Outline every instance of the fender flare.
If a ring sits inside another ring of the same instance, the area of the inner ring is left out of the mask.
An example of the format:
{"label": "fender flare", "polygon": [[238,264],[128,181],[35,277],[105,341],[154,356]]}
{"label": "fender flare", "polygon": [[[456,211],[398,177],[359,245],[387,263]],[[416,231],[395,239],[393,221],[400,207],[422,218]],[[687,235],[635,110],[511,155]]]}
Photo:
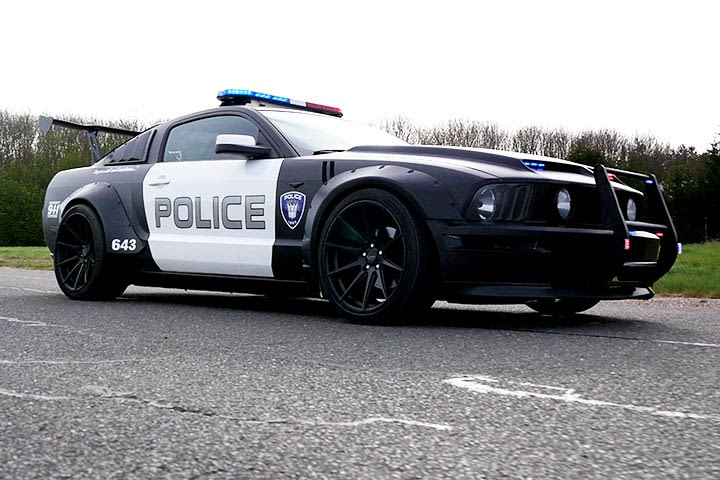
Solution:
{"label": "fender flare", "polygon": [[[100,218],[105,238],[105,251],[114,254],[137,254],[145,249],[146,243],[137,234],[131,223],[120,198],[116,190],[108,182],[97,182],[85,185],[72,193],[61,203],[59,219],[63,217],[66,210],[74,205],[83,203],[92,207]],[[132,250],[112,249],[113,239],[135,241],[135,248]]]}
{"label": "fender flare", "polygon": [[325,218],[338,201],[353,191],[365,188],[378,188],[386,190],[396,195],[414,211],[422,216],[422,220],[437,219],[462,222],[463,218],[455,199],[445,185],[427,173],[405,167],[389,165],[381,165],[350,170],[337,175],[322,185],[311,200],[306,220],[302,246],[303,268],[310,288],[314,290],[318,283],[318,273],[314,267],[316,263],[316,247]]}

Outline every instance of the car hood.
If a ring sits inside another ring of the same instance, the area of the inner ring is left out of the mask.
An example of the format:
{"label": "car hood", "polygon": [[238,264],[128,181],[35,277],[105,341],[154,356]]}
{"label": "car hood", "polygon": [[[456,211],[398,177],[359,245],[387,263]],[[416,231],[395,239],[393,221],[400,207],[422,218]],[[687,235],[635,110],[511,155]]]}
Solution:
{"label": "car hood", "polygon": [[441,165],[452,167],[467,168],[480,172],[486,175],[500,178],[527,179],[538,179],[538,177],[558,181],[567,181],[594,184],[592,170],[583,165],[555,158],[520,153],[486,149],[437,146],[420,146],[357,146],[343,153],[371,158],[376,156],[379,160]]}

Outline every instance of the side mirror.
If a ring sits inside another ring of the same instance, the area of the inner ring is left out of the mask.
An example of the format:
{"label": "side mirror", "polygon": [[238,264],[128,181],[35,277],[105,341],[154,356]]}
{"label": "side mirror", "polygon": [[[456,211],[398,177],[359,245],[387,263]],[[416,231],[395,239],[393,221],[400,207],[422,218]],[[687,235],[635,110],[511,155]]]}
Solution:
{"label": "side mirror", "polygon": [[227,134],[221,134],[216,137],[216,144],[215,151],[217,154],[226,153],[232,153],[244,155],[247,159],[258,159],[270,157],[271,152],[270,147],[256,145],[256,141],[254,137],[249,135]]}

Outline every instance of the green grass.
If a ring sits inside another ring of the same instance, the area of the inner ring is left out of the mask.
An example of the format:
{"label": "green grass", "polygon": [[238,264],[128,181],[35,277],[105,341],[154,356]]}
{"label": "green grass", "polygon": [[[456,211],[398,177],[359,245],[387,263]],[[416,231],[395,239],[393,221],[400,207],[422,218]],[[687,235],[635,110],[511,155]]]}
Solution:
{"label": "green grass", "polygon": [[7,267],[40,270],[52,270],[53,267],[52,258],[47,247],[0,247],[0,267]]}
{"label": "green grass", "polygon": [[[709,242],[711,243],[685,245],[683,254],[679,256],[677,262],[669,273],[656,283],[655,289],[658,294],[702,297],[713,298],[720,298],[720,242]],[[0,247],[0,267],[24,268],[28,269],[47,270],[52,270],[52,260],[46,247]]]}
{"label": "green grass", "polygon": [[679,255],[677,261],[669,273],[655,284],[655,289],[658,294],[664,294],[715,298],[720,298],[720,242],[710,242],[703,244],[692,244],[684,245],[684,253]]}

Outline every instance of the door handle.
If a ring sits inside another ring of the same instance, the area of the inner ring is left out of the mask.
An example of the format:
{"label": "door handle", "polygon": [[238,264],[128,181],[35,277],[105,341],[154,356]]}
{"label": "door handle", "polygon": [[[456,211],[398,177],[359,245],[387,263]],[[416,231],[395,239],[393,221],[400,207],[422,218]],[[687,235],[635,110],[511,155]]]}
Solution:
{"label": "door handle", "polygon": [[163,176],[158,177],[149,181],[148,184],[150,186],[161,186],[166,185],[170,183],[169,179],[163,175]]}

